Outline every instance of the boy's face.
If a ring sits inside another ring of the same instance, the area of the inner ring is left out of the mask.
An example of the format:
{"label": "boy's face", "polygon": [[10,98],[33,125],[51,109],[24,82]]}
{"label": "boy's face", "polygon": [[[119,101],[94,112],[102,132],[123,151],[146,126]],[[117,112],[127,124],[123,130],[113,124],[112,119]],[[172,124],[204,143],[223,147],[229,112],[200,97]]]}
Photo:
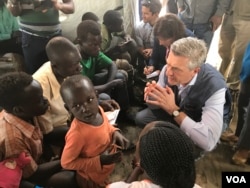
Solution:
{"label": "boy's face", "polygon": [[90,33],[88,33],[87,40],[80,40],[79,43],[80,47],[80,51],[89,56],[93,57],[97,57],[100,51],[100,47],[101,45],[102,39],[101,35],[94,35]]}
{"label": "boy's face", "polygon": [[44,114],[47,111],[49,104],[47,99],[43,97],[43,91],[41,85],[35,80],[33,80],[31,84],[27,87],[25,89],[23,96],[21,97],[22,101],[19,108],[22,110],[18,112],[20,114],[16,114],[20,117],[27,118],[31,118],[35,116],[39,116]]}
{"label": "boy's face", "polygon": [[81,83],[80,81],[81,86],[67,92],[66,101],[67,106],[68,108],[74,116],[74,117],[83,122],[90,124],[95,120],[98,112],[99,111],[97,97],[94,89],[92,85],[91,85],[85,80],[81,80]]}

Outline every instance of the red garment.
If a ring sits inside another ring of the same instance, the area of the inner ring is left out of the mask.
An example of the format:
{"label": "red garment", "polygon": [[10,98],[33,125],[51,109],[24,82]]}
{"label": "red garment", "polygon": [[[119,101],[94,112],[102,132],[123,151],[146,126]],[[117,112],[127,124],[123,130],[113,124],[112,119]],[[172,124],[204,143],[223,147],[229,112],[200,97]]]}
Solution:
{"label": "red garment", "polygon": [[66,143],[62,155],[61,160],[62,166],[66,169],[72,170],[76,170],[79,175],[88,180],[91,180],[100,185],[104,185],[109,175],[114,169],[114,164],[110,165],[101,166],[100,161],[100,154],[112,150],[110,153],[115,153],[115,148],[111,146],[113,132],[119,129],[112,126],[109,122],[101,107],[99,108],[103,119],[103,123],[99,126],[94,126],[80,121],[76,119],[74,119],[68,132],[66,136]]}
{"label": "red garment", "polygon": [[16,158],[6,159],[0,163],[0,175],[1,173],[0,180],[0,187],[3,188],[18,188],[21,180],[22,174],[22,168],[26,165],[30,163],[30,158],[26,156],[27,155],[23,152],[21,153],[20,154],[18,158]]}

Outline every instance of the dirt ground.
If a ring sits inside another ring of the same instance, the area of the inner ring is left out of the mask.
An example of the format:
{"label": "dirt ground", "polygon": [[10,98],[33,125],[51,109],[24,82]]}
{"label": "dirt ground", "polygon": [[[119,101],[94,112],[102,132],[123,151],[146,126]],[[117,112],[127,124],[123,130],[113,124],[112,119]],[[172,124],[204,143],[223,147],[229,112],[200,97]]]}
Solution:
{"label": "dirt ground", "polygon": [[[250,165],[244,166],[244,167],[231,164],[231,159],[234,153],[234,147],[226,143],[220,142],[215,149],[211,152],[207,153],[201,158],[196,162],[196,170],[197,174],[196,183],[204,188],[221,188],[221,172],[226,171],[226,172],[237,171],[250,171]],[[117,165],[113,173],[112,174],[110,179],[112,182],[124,180],[129,174],[132,170],[131,162],[133,158],[133,152],[128,154],[124,154],[123,161]],[[142,130],[132,124],[125,123],[120,125],[123,132],[126,137],[135,142],[137,140],[139,133]],[[235,130],[235,123],[237,117],[235,117],[232,122],[230,126],[231,130]]]}

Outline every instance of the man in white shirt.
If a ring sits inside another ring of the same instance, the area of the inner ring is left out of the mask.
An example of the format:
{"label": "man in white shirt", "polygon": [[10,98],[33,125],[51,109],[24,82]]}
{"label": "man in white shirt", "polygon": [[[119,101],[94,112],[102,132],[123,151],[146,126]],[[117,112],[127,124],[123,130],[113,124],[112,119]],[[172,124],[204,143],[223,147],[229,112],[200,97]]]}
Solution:
{"label": "man in white shirt", "polygon": [[155,83],[148,83],[145,89],[145,100],[149,106],[149,107],[137,113],[135,121],[138,126],[143,126],[152,121],[158,120],[171,121],[180,127],[193,141],[199,147],[206,151],[210,151],[214,148],[220,137],[222,131],[223,121],[223,117],[225,98],[226,84],[222,75],[209,64],[204,64],[207,52],[206,45],[204,41],[194,38],[189,37],[176,40],[171,46],[169,55],[167,59],[167,64],[162,70],[157,84]]}

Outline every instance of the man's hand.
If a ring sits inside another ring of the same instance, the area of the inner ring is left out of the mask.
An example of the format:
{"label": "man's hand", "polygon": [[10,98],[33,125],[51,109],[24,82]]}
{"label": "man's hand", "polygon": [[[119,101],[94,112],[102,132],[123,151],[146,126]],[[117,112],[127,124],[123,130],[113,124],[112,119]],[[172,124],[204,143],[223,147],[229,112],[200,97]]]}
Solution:
{"label": "man's hand", "polygon": [[120,152],[118,152],[111,154],[104,154],[100,155],[100,159],[101,165],[108,165],[119,162],[122,160],[122,152],[118,151]]}
{"label": "man's hand", "polygon": [[214,32],[220,25],[222,21],[222,17],[221,16],[217,16],[215,15],[211,17],[209,21],[212,23],[212,31]]}
{"label": "man's hand", "polygon": [[103,109],[105,112],[108,111],[113,111],[117,109],[121,109],[120,108],[119,104],[114,100],[112,99],[108,100],[103,100],[99,102],[99,104]]}
{"label": "man's hand", "polygon": [[151,74],[154,70],[154,66],[148,66],[144,67],[144,72],[142,72],[146,75]]}
{"label": "man's hand", "polygon": [[146,97],[146,102],[149,104],[157,106],[162,109],[166,111],[167,113],[171,115],[175,109],[176,110],[180,108],[175,104],[175,96],[171,88],[167,86],[164,88],[159,85],[155,84],[154,87],[152,86],[148,89]]}

